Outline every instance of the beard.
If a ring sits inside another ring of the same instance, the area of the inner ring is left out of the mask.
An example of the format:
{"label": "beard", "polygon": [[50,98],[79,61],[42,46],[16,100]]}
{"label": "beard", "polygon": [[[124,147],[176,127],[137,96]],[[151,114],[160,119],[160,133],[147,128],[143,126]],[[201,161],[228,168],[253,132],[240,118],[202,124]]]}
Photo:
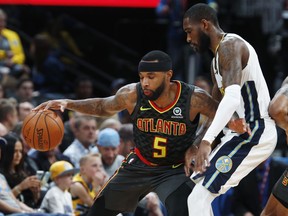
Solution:
{"label": "beard", "polygon": [[165,86],[165,84],[164,79],[163,81],[159,87],[155,90],[154,91],[152,90],[148,90],[152,93],[149,95],[145,95],[143,92],[143,97],[148,100],[154,101],[158,99],[164,90]]}
{"label": "beard", "polygon": [[207,36],[204,32],[200,31],[199,38],[200,38],[199,40],[199,44],[198,51],[199,53],[203,53],[207,51],[208,50],[209,50],[211,44],[211,40],[210,40],[209,36]]}

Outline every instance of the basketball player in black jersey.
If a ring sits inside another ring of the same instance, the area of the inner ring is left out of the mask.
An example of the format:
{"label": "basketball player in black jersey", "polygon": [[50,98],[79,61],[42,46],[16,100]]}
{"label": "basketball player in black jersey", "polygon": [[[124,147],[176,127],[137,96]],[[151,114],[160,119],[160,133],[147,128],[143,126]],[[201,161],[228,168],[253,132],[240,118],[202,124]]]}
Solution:
{"label": "basketball player in black jersey", "polygon": [[[275,185],[267,203],[261,215],[262,216],[281,216],[288,215],[288,167]],[[281,88],[277,92],[270,103],[269,109],[269,113],[279,127],[283,129],[286,133],[286,139],[288,145],[288,111],[287,113],[288,107],[288,77],[283,81]]]}
{"label": "basketball player in black jersey", "polygon": [[187,198],[194,186],[190,178],[186,176],[184,171],[185,153],[189,148],[191,153],[194,148],[192,144],[195,140],[200,114],[207,116],[207,127],[214,116],[218,104],[203,90],[179,81],[171,81],[172,73],[172,65],[170,57],[166,53],[159,51],[151,51],[143,57],[139,64],[140,83],[135,83],[124,86],[113,96],[106,98],[97,98],[81,100],[71,100],[67,99],[48,101],[36,107],[34,111],[46,109],[68,109],[96,116],[110,116],[127,108],[134,122],[134,136],[136,147],[126,158],[120,167],[110,179],[100,192],[89,212],[88,216],[110,216],[125,212],[133,212],[139,200],[152,191],[156,192],[161,200],[166,206],[169,216],[188,216]]}

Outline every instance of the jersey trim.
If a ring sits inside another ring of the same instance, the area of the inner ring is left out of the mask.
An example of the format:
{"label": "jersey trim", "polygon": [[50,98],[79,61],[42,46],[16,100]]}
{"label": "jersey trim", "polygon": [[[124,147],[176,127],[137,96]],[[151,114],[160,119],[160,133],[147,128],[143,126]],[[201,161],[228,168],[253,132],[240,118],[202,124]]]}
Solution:
{"label": "jersey trim", "polygon": [[134,149],[135,153],[143,163],[149,166],[158,166],[158,164],[153,163],[149,161],[145,158],[144,158],[140,152],[141,151],[137,148]]}
{"label": "jersey trim", "polygon": [[179,99],[181,94],[182,89],[182,85],[181,85],[180,81],[175,80],[174,82],[177,84],[177,90],[175,100],[170,104],[164,108],[159,108],[155,102],[148,100],[150,101],[148,101],[152,108],[156,110],[157,112],[161,113],[161,114],[166,112],[168,111],[175,106]]}

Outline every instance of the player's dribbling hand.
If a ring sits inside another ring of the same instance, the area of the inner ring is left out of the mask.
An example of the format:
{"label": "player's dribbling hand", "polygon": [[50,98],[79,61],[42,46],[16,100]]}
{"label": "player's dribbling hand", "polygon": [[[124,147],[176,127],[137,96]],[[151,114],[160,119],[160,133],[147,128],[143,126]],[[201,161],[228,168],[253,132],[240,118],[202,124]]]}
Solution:
{"label": "player's dribbling hand", "polygon": [[193,170],[194,172],[194,164],[193,165],[192,162],[194,163],[196,154],[197,154],[198,150],[198,147],[196,145],[192,145],[189,149],[188,148],[185,154],[185,163],[184,168],[186,176],[190,176],[190,170]]}
{"label": "player's dribbling hand", "polygon": [[239,118],[235,119],[231,119],[228,123],[228,126],[230,130],[237,132],[238,134],[242,134],[247,132],[249,135],[250,137],[251,133],[251,130],[249,124],[247,124],[244,118]]}
{"label": "player's dribbling hand", "polygon": [[206,168],[210,166],[209,157],[210,152],[211,154],[211,145],[208,141],[204,140],[202,140],[199,146],[198,152],[195,158],[195,163],[194,170],[195,172],[199,172],[201,174],[206,171]]}
{"label": "player's dribbling hand", "polygon": [[33,111],[48,110],[48,109],[59,110],[62,112],[64,112],[64,111],[67,106],[67,102],[68,104],[67,100],[63,99],[59,99],[61,100],[51,100],[43,103],[39,105],[33,109],[31,110]]}

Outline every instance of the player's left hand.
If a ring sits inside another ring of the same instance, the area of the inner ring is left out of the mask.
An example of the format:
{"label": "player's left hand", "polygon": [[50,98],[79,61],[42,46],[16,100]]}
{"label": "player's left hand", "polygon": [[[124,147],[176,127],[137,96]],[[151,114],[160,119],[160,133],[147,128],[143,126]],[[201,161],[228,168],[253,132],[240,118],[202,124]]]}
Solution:
{"label": "player's left hand", "polygon": [[211,150],[211,145],[208,141],[204,140],[202,140],[199,147],[198,152],[195,158],[195,163],[194,170],[195,172],[199,172],[201,174],[206,171],[207,167],[211,166],[210,165],[209,158],[209,153],[210,155],[212,148]]}
{"label": "player's left hand", "polygon": [[230,130],[237,132],[238,134],[242,134],[247,132],[249,135],[250,137],[251,133],[251,130],[249,124],[248,125],[244,118],[238,118],[236,119],[232,119],[228,122],[228,126]]}

